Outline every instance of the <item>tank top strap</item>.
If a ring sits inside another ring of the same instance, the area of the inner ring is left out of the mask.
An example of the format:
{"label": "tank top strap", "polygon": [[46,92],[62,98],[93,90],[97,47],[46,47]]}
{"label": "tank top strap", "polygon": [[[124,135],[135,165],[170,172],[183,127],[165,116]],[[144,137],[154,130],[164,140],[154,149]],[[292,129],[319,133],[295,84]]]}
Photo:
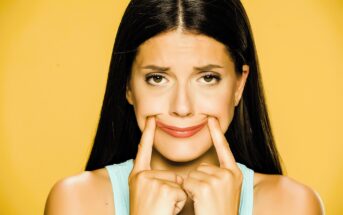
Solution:
{"label": "tank top strap", "polygon": [[236,162],[239,167],[243,175],[243,180],[242,185],[240,198],[239,215],[252,215],[253,211],[253,206],[254,188],[253,190],[254,182],[254,171],[243,164]]}
{"label": "tank top strap", "polygon": [[112,186],[112,190],[114,195],[115,214],[118,215],[128,215],[129,213],[129,193],[128,178],[131,171],[133,167],[133,159],[130,159],[126,161],[118,164],[109,165],[105,167],[107,169],[110,179]]}

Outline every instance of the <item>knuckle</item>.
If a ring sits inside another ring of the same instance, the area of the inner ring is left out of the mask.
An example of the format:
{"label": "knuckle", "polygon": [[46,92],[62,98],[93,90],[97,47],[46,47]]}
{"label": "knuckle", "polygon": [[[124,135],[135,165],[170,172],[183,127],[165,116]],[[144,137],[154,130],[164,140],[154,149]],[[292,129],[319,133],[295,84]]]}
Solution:
{"label": "knuckle", "polygon": [[241,170],[239,169],[238,169],[236,174],[238,175],[236,176],[243,177],[243,174]]}
{"label": "knuckle", "polygon": [[196,173],[196,170],[191,170],[188,174],[189,177],[193,177]]}
{"label": "knuckle", "polygon": [[223,175],[223,176],[226,180],[230,180],[239,185],[242,183],[243,179],[243,174],[240,169],[234,170],[227,169]]}
{"label": "knuckle", "polygon": [[138,172],[135,176],[136,180],[141,182],[145,182],[143,181],[147,180],[147,172],[145,171],[140,171],[142,172]]}
{"label": "knuckle", "polygon": [[206,196],[210,194],[211,192],[211,185],[209,183],[201,182],[200,181],[201,185],[200,187],[201,187],[200,191],[202,195]]}
{"label": "knuckle", "polygon": [[167,194],[170,193],[170,188],[167,184],[163,183],[161,185],[160,183],[159,189],[160,193],[164,196],[165,196],[169,195]]}
{"label": "knuckle", "polygon": [[243,174],[241,170],[237,167],[238,168],[231,171],[232,172],[234,177],[237,179],[244,177],[243,176]]}
{"label": "knuckle", "polygon": [[219,177],[214,177],[209,180],[209,184],[214,187],[220,187],[221,182],[221,178]]}
{"label": "knuckle", "polygon": [[235,176],[236,176],[236,179],[241,182],[243,181],[243,173],[239,170],[238,170]]}
{"label": "knuckle", "polygon": [[220,174],[222,174],[221,177],[228,180],[231,180],[235,178],[235,175],[233,171],[229,169],[224,169],[224,171]]}
{"label": "knuckle", "polygon": [[146,177],[146,172],[145,171],[141,171],[137,173],[136,176],[137,178],[141,179]]}
{"label": "knuckle", "polygon": [[149,186],[150,186],[152,190],[158,190],[160,188],[160,184],[158,180],[152,180],[149,182]]}
{"label": "knuckle", "polygon": [[142,180],[143,176],[144,178],[143,172],[139,172],[135,174],[134,178],[137,180]]}

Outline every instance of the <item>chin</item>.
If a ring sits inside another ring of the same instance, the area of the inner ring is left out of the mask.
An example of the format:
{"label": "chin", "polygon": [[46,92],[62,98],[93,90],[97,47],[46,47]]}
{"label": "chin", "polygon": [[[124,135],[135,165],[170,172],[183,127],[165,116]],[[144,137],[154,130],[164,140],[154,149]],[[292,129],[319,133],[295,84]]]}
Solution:
{"label": "chin", "polygon": [[154,141],[154,149],[166,159],[173,162],[189,162],[195,160],[203,155],[210,149],[212,145],[212,140],[209,131],[206,126],[194,135],[190,137],[184,138],[178,138],[170,135],[166,133],[158,128],[156,131]]}

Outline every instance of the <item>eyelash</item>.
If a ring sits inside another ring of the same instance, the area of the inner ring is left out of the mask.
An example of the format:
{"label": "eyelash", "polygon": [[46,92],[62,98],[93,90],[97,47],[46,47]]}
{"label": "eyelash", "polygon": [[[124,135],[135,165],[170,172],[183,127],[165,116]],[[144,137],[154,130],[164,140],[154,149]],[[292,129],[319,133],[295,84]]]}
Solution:
{"label": "eyelash", "polygon": [[[158,77],[159,78],[164,78],[166,77],[160,74],[149,74],[145,76],[145,80],[148,84],[156,86],[154,85],[159,85],[157,84],[151,84],[149,81],[154,78]],[[221,79],[220,75],[210,74],[206,74],[200,77],[202,78],[206,77],[208,78],[212,78],[212,80],[215,79],[217,83],[221,80]],[[207,83],[209,83],[208,81]]]}

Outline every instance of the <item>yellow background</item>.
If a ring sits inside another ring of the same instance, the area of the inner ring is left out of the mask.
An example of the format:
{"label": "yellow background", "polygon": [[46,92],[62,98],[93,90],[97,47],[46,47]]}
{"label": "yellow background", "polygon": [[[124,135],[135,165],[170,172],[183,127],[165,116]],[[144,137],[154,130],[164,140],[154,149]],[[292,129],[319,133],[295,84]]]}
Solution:
{"label": "yellow background", "polygon": [[[128,0],[83,1],[79,0],[1,0],[0,5],[0,175],[0,214],[42,214],[46,197],[53,184],[59,179],[83,171],[94,135],[103,97],[112,47],[117,27]],[[278,148],[281,154],[288,175],[318,191],[324,200],[328,214],[343,214],[343,207],[341,197],[343,190],[342,124],[343,120],[342,110],[343,52],[343,2],[339,0],[291,0],[285,1],[265,0],[251,1],[243,1],[251,21],[261,65],[268,106]]]}

